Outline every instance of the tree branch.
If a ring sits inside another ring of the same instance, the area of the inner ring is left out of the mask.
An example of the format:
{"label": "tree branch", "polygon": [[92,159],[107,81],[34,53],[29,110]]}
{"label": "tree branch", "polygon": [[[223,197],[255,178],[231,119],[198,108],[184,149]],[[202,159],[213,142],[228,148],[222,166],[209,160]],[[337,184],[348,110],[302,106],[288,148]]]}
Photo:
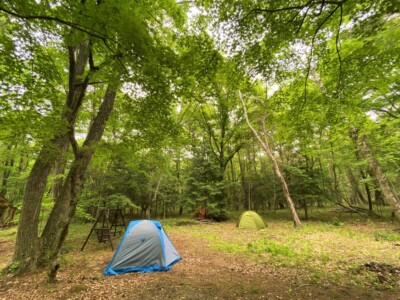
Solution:
{"label": "tree branch", "polygon": [[297,10],[301,10],[308,6],[312,4],[313,0],[309,0],[306,4],[302,5],[292,6],[279,8],[273,9],[269,9],[257,8],[250,10],[246,16],[244,18],[253,13],[272,13],[284,11]]}
{"label": "tree branch", "polygon": [[94,32],[89,31],[89,29],[79,24],[74,23],[67,21],[61,19],[56,17],[39,15],[23,15],[12,11],[2,7],[0,7],[0,11],[2,11],[8,14],[21,19],[30,20],[39,20],[54,21],[61,24],[66,25],[72,28],[76,29],[80,31],[88,34],[94,37],[96,37],[100,39],[108,39],[108,37],[102,36]]}
{"label": "tree branch", "polygon": [[91,71],[95,71],[99,70],[99,67],[96,67],[94,64],[93,53],[92,44],[92,43],[89,39],[89,48],[88,46],[89,54],[89,66]]}
{"label": "tree branch", "polygon": [[308,60],[308,64],[306,74],[304,92],[304,99],[300,109],[301,112],[307,100],[307,84],[310,73],[312,60],[314,50],[314,46],[317,34],[324,24],[330,19],[340,6],[337,6],[336,8],[331,11],[328,15],[318,26],[315,31],[311,42],[311,46],[310,55]]}
{"label": "tree branch", "polygon": [[[209,138],[212,152],[213,152],[216,157],[218,157],[218,155],[221,151],[218,146],[218,144],[216,138],[212,129],[209,123],[208,122],[207,118],[203,109],[201,111],[207,130],[209,134]],[[218,153],[215,150],[213,146],[214,145],[217,149]]]}
{"label": "tree branch", "polygon": [[244,145],[244,143],[241,143],[237,145],[228,156],[223,163],[223,164],[226,169],[227,164],[232,160],[236,153],[240,151]]}
{"label": "tree branch", "polygon": [[295,10],[301,10],[307,7],[315,6],[321,4],[321,5],[330,4],[340,6],[347,2],[349,0],[335,1],[327,1],[323,0],[321,1],[317,1],[309,0],[308,2],[303,5],[299,5],[293,6],[283,7],[274,9],[270,9],[256,8],[250,11],[248,14],[254,13],[258,13],[262,12],[271,13],[286,11]]}
{"label": "tree branch", "polygon": [[[74,49],[72,46],[68,46],[69,62],[69,93],[73,93],[72,92],[74,88],[75,74],[75,54]],[[69,95],[68,98],[70,98]]]}
{"label": "tree branch", "polygon": [[254,135],[260,143],[264,149],[265,150],[269,148],[264,142],[261,138],[260,136],[253,126],[252,126],[248,117],[247,111],[242,95],[240,91],[239,92],[239,97],[241,101],[243,108],[245,118],[248,126],[253,133]]}
{"label": "tree branch", "polygon": [[75,138],[75,133],[74,128],[72,124],[70,124],[69,136],[69,140],[72,147],[75,158],[78,158],[80,156],[80,152],[78,144]]}
{"label": "tree branch", "polygon": [[[100,39],[112,53],[115,53],[113,49],[108,45],[107,40],[113,40],[107,36],[102,35],[98,32],[97,32],[92,29],[87,28],[80,24],[75,23],[64,20],[57,17],[48,16],[42,15],[23,15],[5,8],[0,6],[0,11],[1,11],[18,18],[28,20],[38,20],[53,21],[67,26],[87,34],[93,37]],[[115,41],[112,42],[114,42],[119,45],[119,43]]]}
{"label": "tree branch", "polygon": [[299,33],[301,29],[308,14],[308,10],[309,11],[311,7],[308,7],[301,21],[300,25],[299,25],[297,30],[296,33]]}
{"label": "tree branch", "polygon": [[385,113],[391,117],[397,119],[399,119],[399,116],[397,116],[390,111],[389,110],[381,109],[377,109],[375,110],[381,112]]}
{"label": "tree branch", "polygon": [[343,19],[343,9],[341,5],[340,6],[340,17],[338,29],[337,31],[335,45],[336,43],[336,50],[339,62],[339,74],[337,91],[338,97],[339,95],[339,89],[341,84],[342,78],[342,60],[340,52],[340,32]]}

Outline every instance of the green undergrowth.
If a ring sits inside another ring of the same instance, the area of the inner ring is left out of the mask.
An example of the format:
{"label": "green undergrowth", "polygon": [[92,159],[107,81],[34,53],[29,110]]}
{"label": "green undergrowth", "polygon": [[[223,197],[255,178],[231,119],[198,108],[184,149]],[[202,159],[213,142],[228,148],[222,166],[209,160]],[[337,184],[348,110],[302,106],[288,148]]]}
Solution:
{"label": "green undergrowth", "polygon": [[290,221],[271,219],[267,221],[268,228],[258,231],[237,229],[233,221],[225,223],[215,223],[207,225],[171,227],[171,229],[184,232],[195,238],[206,241],[209,246],[219,251],[239,255],[258,263],[276,268],[289,268],[297,270],[301,276],[306,276],[310,283],[317,283],[330,282],[336,284],[363,287],[369,286],[379,289],[399,289],[400,276],[379,273],[364,267],[368,263],[375,262],[389,265],[400,269],[400,246],[399,242],[400,234],[394,230],[399,226],[395,223],[372,220],[366,220],[358,222],[351,218],[341,219],[339,225],[334,222],[332,218],[325,222],[319,220],[304,222],[302,227],[295,229]]}
{"label": "green undergrowth", "polygon": [[385,241],[400,242],[400,232],[396,231],[397,232],[385,230],[387,231],[376,231],[375,234],[375,239],[378,241]]}
{"label": "green undergrowth", "polygon": [[4,228],[0,229],[0,242],[14,241],[16,236],[17,231],[17,227],[16,226],[12,226],[14,227]]}

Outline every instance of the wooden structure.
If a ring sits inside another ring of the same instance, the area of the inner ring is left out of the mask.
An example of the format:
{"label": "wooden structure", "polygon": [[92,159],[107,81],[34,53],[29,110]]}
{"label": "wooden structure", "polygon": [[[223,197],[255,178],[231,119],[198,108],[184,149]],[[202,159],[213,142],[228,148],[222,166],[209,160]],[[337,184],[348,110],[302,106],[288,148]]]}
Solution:
{"label": "wooden structure", "polygon": [[0,228],[2,227],[6,227],[9,225],[10,225],[14,218],[17,208],[13,206],[8,204],[8,202],[6,198],[0,195]]}
{"label": "wooden structure", "polygon": [[81,249],[82,252],[93,232],[96,234],[98,242],[101,243],[105,242],[109,242],[111,249],[114,250],[114,248],[112,240],[115,238],[120,237],[122,232],[120,227],[124,227],[125,231],[126,227],[123,214],[122,209],[119,208],[115,209],[102,209],[86,239]]}

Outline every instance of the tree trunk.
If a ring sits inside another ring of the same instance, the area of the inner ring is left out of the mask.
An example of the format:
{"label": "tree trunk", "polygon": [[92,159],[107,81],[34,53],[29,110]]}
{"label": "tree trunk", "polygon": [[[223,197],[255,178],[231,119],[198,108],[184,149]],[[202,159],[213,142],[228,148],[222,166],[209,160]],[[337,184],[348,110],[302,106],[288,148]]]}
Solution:
{"label": "tree trunk", "polygon": [[[39,240],[38,239],[39,219],[42,200],[45,190],[48,176],[50,172],[55,159],[55,155],[50,153],[49,147],[44,146],[33,166],[26,185],[18,227],[15,251],[14,253],[13,262],[17,262],[19,267],[17,274],[28,272],[34,268],[37,257],[38,244]],[[57,145],[57,141],[49,142]],[[66,140],[61,138],[59,142]]]}
{"label": "tree trunk", "polygon": [[241,158],[240,152],[238,152],[238,157],[240,172],[241,181],[242,185],[243,195],[243,206],[244,208],[247,207],[246,202],[248,198],[248,192],[246,184],[246,176],[247,178],[246,172],[246,168]]}
{"label": "tree trunk", "polygon": [[12,148],[16,149],[17,145],[17,142],[14,146],[14,148],[12,144],[7,145],[7,156],[8,156],[4,162],[4,167],[2,179],[2,184],[1,188],[0,195],[1,196],[5,197],[7,193],[7,185],[9,177],[14,166],[14,154],[9,152],[13,151],[12,150]]}
{"label": "tree trunk", "polygon": [[[264,181],[266,181],[268,177],[267,166],[264,160],[260,158],[261,169],[263,174]],[[265,204],[266,204],[268,210],[271,210],[272,206],[271,199],[272,198],[268,196],[266,192],[265,197],[263,204],[264,202],[263,209]],[[274,178],[272,178],[273,183],[274,182]]]}
{"label": "tree trunk", "polygon": [[367,201],[364,196],[360,190],[358,186],[358,183],[351,169],[349,168],[347,168],[347,173],[351,188],[352,193],[350,201],[353,205],[355,205],[359,202],[363,203],[367,203]]}
{"label": "tree trunk", "polygon": [[92,158],[94,153],[94,148],[101,138],[104,131],[105,125],[112,111],[116,96],[116,89],[109,86],[100,109],[91,126],[88,134],[82,148],[77,154],[65,181],[60,194],[50,215],[42,234],[42,241],[39,258],[37,264],[39,267],[48,266],[53,266],[57,265],[55,262],[67,235],[69,226],[72,219],[75,214],[76,208],[78,201],[78,196],[83,186],[83,181],[85,173]]}
{"label": "tree trunk", "polygon": [[69,124],[69,131],[55,137],[43,145],[41,150],[33,166],[28,178],[24,194],[17,235],[16,244],[13,261],[19,265],[17,274],[21,274],[27,272],[36,267],[37,260],[40,255],[40,241],[38,237],[39,223],[39,218],[43,195],[44,195],[48,177],[56,161],[63,156],[68,147],[70,135],[73,131],[74,124],[86,90],[89,77],[82,79],[89,56],[89,42],[85,41],[76,47],[68,47],[69,59],[69,89],[67,95],[65,111],[61,117],[61,122]]}
{"label": "tree trunk", "polygon": [[291,198],[289,190],[287,184],[278,164],[277,161],[274,156],[272,151],[269,147],[269,144],[267,143],[267,139],[268,138],[264,137],[264,146],[263,144],[264,149],[271,160],[273,164],[275,172],[279,179],[280,180],[283,192],[288,204],[291,211],[295,227],[301,226],[301,222],[297,214],[294,204],[293,200]]}
{"label": "tree trunk", "polygon": [[63,177],[67,163],[66,155],[68,150],[67,148],[62,154],[62,158],[61,156],[56,162],[55,167],[53,173],[55,177],[54,181],[51,188],[51,192],[53,200],[57,199],[61,192],[61,191],[63,184],[64,179]]}
{"label": "tree trunk", "polygon": [[304,209],[304,215],[305,213],[304,219],[306,220],[310,219],[308,217],[308,210],[307,201],[306,199],[302,199],[302,205]]}
{"label": "tree trunk", "polygon": [[152,203],[151,205],[155,207],[154,218],[157,218],[158,208],[158,203],[157,203],[159,188],[160,188],[161,180],[162,179],[160,175],[158,182],[157,180],[156,190],[155,190],[153,198],[151,202]]}
{"label": "tree trunk", "polygon": [[25,149],[24,148],[20,154],[20,157],[17,169],[17,176],[19,176],[27,169],[29,161],[29,156]]}
{"label": "tree trunk", "polygon": [[176,172],[176,176],[178,183],[178,194],[179,216],[182,216],[183,212],[183,207],[182,190],[182,185],[180,176],[181,172],[181,150],[179,149],[177,154],[178,154],[177,158],[175,162]]}
{"label": "tree trunk", "polygon": [[238,194],[237,195],[236,179],[235,168],[234,170],[233,160],[230,161],[231,175],[231,183],[232,181],[231,188],[232,198],[233,202],[233,206],[236,211],[239,211],[240,207],[240,202]]}
{"label": "tree trunk", "polygon": [[[369,186],[367,182],[365,182],[364,185],[367,196],[368,206],[370,211],[372,212],[373,210],[372,199],[370,190]],[[365,180],[367,179],[367,175],[361,170],[360,169],[360,174],[363,179]]]}
{"label": "tree trunk", "polygon": [[254,209],[254,203],[252,195],[253,187],[253,180],[255,177],[253,173],[252,162],[252,156],[250,151],[250,147],[247,147],[247,155],[246,171],[248,180],[247,182],[248,190],[247,197],[247,202],[248,210],[250,210]]}
{"label": "tree trunk", "polygon": [[[356,128],[352,128],[349,130],[349,134],[353,142],[354,146],[354,151],[357,161],[360,161],[360,151],[358,143],[358,130],[354,129]],[[370,191],[368,184],[368,183],[365,182],[364,185],[366,191],[368,202],[369,210],[372,211],[373,211],[371,194]],[[361,168],[360,167],[359,172],[360,174],[362,179],[366,180],[367,178],[367,176]],[[374,178],[373,176],[370,177]]]}
{"label": "tree trunk", "polygon": [[395,216],[400,222],[400,202],[394,194],[384,174],[381,169],[379,164],[375,157],[373,156],[372,151],[370,147],[366,141],[367,137],[365,134],[361,139],[360,149],[363,155],[367,160],[371,168],[371,170],[378,182],[384,197],[389,205],[393,210]]}
{"label": "tree trunk", "polygon": [[285,179],[281,171],[278,163],[269,144],[266,131],[265,124],[265,117],[263,120],[262,126],[263,124],[264,141],[260,136],[256,130],[254,129],[249,120],[245,106],[245,104],[243,100],[240,91],[239,96],[241,100],[244,110],[246,121],[249,127],[252,131],[255,136],[258,140],[270,159],[273,165],[276,174],[280,180],[283,192],[288,204],[291,211],[293,220],[294,222],[294,226],[297,227],[301,226],[301,222],[296,211],[293,200],[291,198],[289,190]]}
{"label": "tree trunk", "polygon": [[331,155],[332,159],[331,166],[331,172],[333,180],[333,191],[336,204],[337,203],[342,203],[342,200],[340,196],[339,187],[339,182],[336,170],[335,155],[332,142],[330,142],[331,150]]}

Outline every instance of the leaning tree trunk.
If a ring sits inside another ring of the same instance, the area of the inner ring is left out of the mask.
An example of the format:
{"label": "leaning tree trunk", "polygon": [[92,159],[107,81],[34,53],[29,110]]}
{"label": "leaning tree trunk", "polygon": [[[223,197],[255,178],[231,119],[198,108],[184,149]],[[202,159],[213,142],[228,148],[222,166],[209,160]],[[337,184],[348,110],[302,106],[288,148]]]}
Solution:
{"label": "leaning tree trunk", "polygon": [[17,234],[16,245],[13,261],[18,264],[18,273],[22,274],[22,273],[30,271],[34,266],[37,255],[39,218],[41,207],[42,198],[44,194],[48,176],[51,170],[52,164],[53,162],[50,156],[46,155],[46,151],[42,150],[35,162],[32,169],[26,185],[22,207]]}
{"label": "leaning tree trunk", "polygon": [[[38,236],[39,232],[39,219],[42,201],[49,175],[56,161],[63,156],[68,147],[69,141],[69,134],[65,133],[57,136],[43,144],[42,148],[32,168],[26,184],[19,222],[15,250],[13,258],[13,262],[18,264],[17,274],[21,274],[27,272],[34,268],[39,254],[38,251],[40,246]],[[87,86],[89,75],[82,79],[88,61],[89,53],[89,42],[84,42],[76,47],[69,47],[69,90],[67,95],[65,112],[61,117],[61,122],[69,124],[70,129],[74,127],[75,120],[84,97]]]}
{"label": "leaning tree trunk", "polygon": [[246,107],[240,92],[239,91],[239,96],[242,103],[244,109],[244,113],[246,121],[249,127],[267,154],[273,164],[274,170],[280,181],[286,199],[291,211],[293,220],[294,222],[294,226],[297,227],[301,226],[301,222],[298,216],[292,199],[285,179],[281,171],[278,163],[269,144],[265,127],[265,117],[263,120],[263,125],[264,141],[260,136],[251,124],[247,114]]}
{"label": "leaning tree trunk", "polygon": [[[38,266],[43,267],[47,266],[51,268],[58,268],[56,262],[60,251],[68,232],[69,225],[75,213],[78,200],[78,196],[82,189],[84,176],[90,162],[93,156],[95,147],[101,138],[104,131],[105,125],[112,111],[116,96],[116,87],[109,86],[100,109],[91,126],[88,135],[80,150],[75,142],[74,145],[75,159],[64,183],[60,194],[56,201],[54,208],[52,210],[43,232],[41,239],[41,248],[40,255],[37,262]],[[55,277],[55,272],[51,272],[52,276]]]}
{"label": "leaning tree trunk", "polygon": [[285,179],[281,171],[278,163],[270,147],[266,136],[264,137],[264,141],[262,144],[263,147],[273,164],[274,170],[280,181],[284,195],[290,208],[295,227],[297,227],[301,226],[301,222],[298,216],[292,199]]}
{"label": "leaning tree trunk", "polygon": [[375,157],[373,156],[372,151],[370,147],[366,141],[367,137],[365,134],[361,139],[360,149],[363,155],[367,160],[371,168],[371,170],[378,182],[382,192],[387,202],[392,209],[397,219],[400,221],[400,201],[396,197],[393,192],[384,174],[381,169],[379,164]]}

